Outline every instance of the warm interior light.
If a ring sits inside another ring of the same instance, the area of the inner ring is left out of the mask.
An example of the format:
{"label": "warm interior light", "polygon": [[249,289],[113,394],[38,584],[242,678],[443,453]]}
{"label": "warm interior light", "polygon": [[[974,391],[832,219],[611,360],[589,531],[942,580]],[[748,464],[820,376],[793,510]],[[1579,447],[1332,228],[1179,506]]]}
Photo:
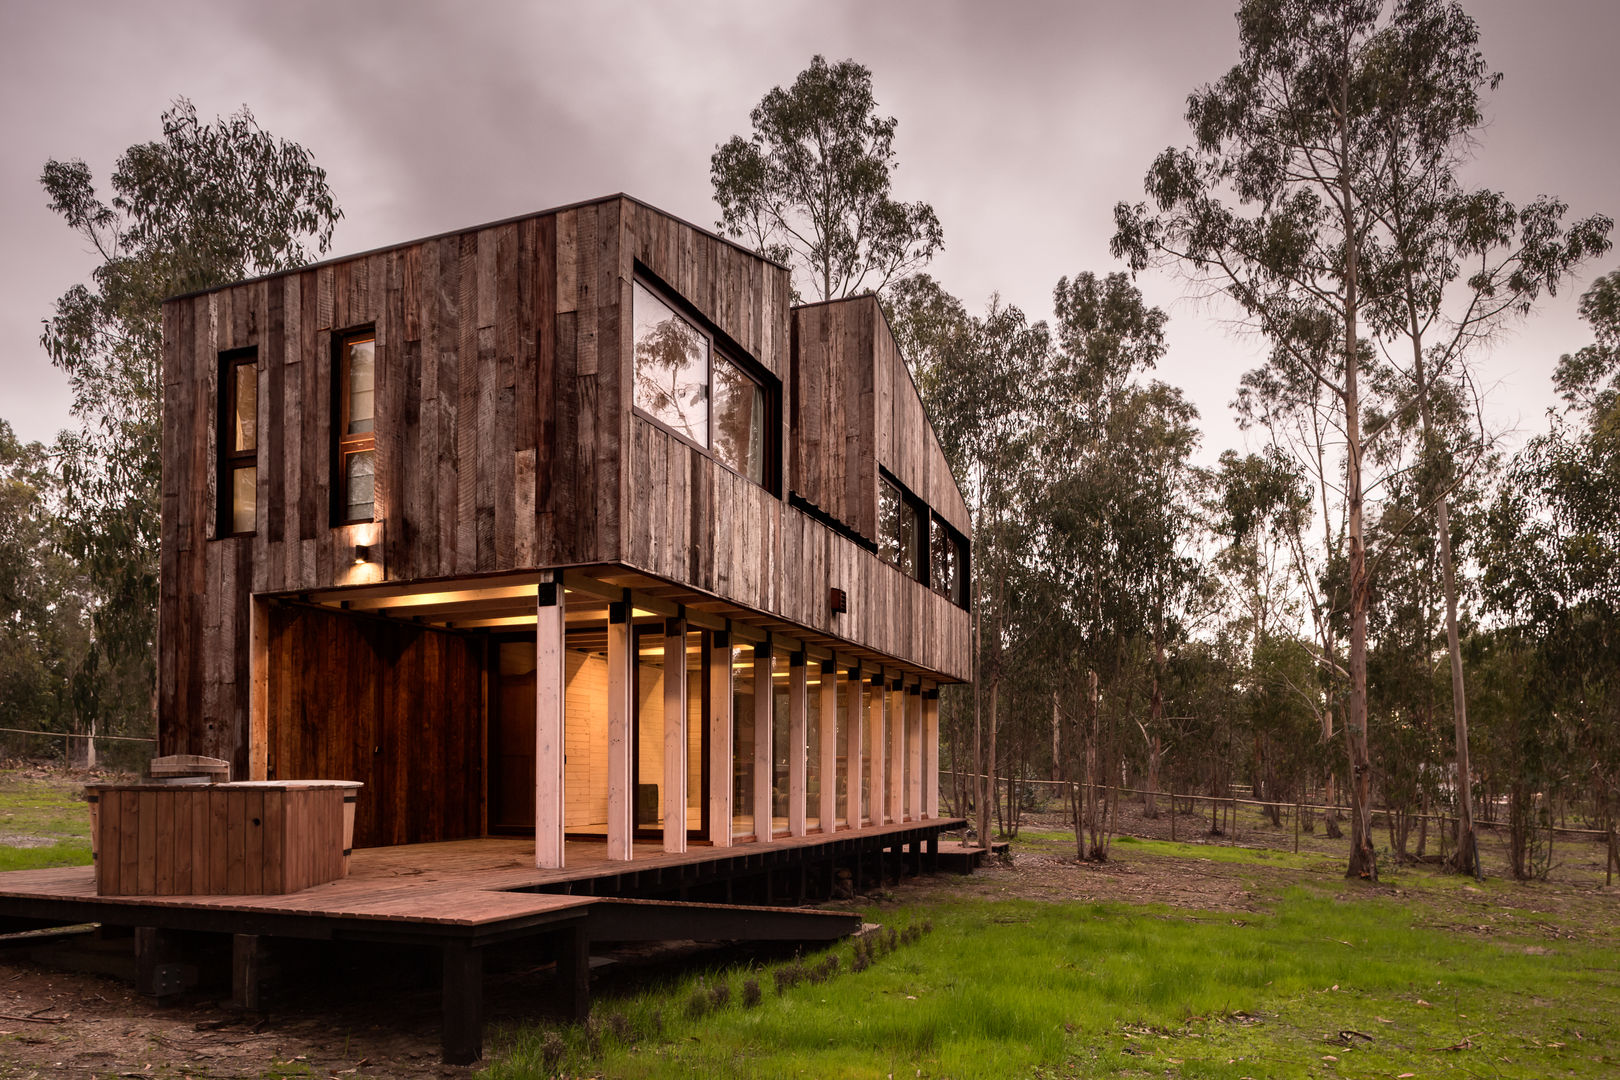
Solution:
{"label": "warm interior light", "polygon": [[356,544],[354,547],[354,561],[355,565],[360,565],[369,562],[371,554],[370,545],[366,544]]}

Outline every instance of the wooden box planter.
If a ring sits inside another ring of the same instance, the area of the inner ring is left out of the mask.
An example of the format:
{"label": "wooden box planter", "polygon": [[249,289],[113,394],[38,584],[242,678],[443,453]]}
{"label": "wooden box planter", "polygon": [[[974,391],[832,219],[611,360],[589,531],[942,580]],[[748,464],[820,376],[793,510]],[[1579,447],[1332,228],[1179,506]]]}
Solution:
{"label": "wooden box planter", "polygon": [[244,782],[214,785],[108,784],[88,786],[97,890],[100,895],[257,895],[295,892],[346,875],[358,782],[309,780]]}

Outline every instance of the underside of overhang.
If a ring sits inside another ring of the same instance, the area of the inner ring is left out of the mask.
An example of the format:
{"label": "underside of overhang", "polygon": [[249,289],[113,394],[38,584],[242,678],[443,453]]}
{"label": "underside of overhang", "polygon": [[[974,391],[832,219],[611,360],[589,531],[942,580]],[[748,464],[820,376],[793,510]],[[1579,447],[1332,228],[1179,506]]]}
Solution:
{"label": "underside of overhang", "polygon": [[699,590],[666,581],[619,566],[599,565],[563,569],[345,587],[281,595],[276,598],[359,615],[390,619],[459,632],[521,632],[536,625],[537,590],[542,582],[563,581],[566,619],[570,631],[586,633],[599,628],[605,637],[610,604],[629,601],[633,621],[650,625],[672,617],[685,617],[693,628],[728,631],[744,642],[761,642],[768,636],[777,648],[806,654],[808,659],[849,665],[937,685],[959,680],[902,659],[732,603]]}

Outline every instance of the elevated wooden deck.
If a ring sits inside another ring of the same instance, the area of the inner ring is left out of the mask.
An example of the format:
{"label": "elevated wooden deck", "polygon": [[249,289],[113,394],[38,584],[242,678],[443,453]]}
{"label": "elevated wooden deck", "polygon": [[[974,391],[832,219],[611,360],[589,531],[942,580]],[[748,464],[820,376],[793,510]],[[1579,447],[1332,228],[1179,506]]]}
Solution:
{"label": "elevated wooden deck", "polygon": [[860,928],[857,915],[772,905],[831,894],[841,868],[858,880],[874,866],[879,877],[919,872],[939,854],[938,833],[963,824],[955,819],[936,819],[718,848],[700,845],[683,854],[665,854],[657,844],[636,845],[632,861],[609,861],[604,842],[568,842],[565,870],[535,869],[532,839],[492,838],[356,850],[347,877],[290,894],[257,896],[98,896],[91,866],[0,873],[0,932],[83,923],[133,927],[143,991],[161,996],[180,990],[175,933],[227,933],[235,938],[233,983],[238,1004],[255,1005],[261,939],[286,938],[363,941],[430,946],[444,951],[445,1060],[466,1062],[481,1054],[483,948],[527,936],[555,939],[563,1003],[577,1015],[588,1009],[589,943],[606,940],[836,940]]}

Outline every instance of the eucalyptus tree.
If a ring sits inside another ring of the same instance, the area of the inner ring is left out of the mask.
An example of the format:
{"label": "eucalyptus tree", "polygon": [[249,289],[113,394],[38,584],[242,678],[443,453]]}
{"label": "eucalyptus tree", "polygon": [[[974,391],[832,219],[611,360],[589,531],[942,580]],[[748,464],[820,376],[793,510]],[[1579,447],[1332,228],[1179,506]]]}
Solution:
{"label": "eucalyptus tree", "polygon": [[[1387,136],[1392,112],[1414,133],[1454,130],[1460,101],[1477,92],[1473,24],[1426,0],[1244,0],[1238,12],[1240,60],[1224,77],[1190,95],[1187,116],[1197,138],[1192,149],[1168,149],[1155,161],[1145,184],[1156,209],[1144,204],[1116,206],[1115,253],[1129,257],[1133,270],[1167,262],[1184,267],[1231,300],[1273,344],[1271,367],[1287,370],[1281,382],[1311,385],[1326,393],[1343,446],[1344,578],[1348,612],[1346,740],[1351,772],[1352,834],[1347,876],[1377,877],[1371,833],[1371,770],[1367,737],[1367,609],[1369,594],[1364,454],[1379,430],[1365,428],[1366,379],[1379,365],[1367,335],[1386,286],[1375,273],[1381,186],[1406,146]],[[1392,56],[1399,57],[1406,88],[1392,105],[1386,92]]]}
{"label": "eucalyptus tree", "polygon": [[1505,730],[1497,734],[1502,769],[1508,776],[1510,853],[1515,873],[1522,878],[1539,872],[1534,850],[1536,798],[1565,789],[1584,771],[1610,829],[1610,866],[1620,862],[1612,825],[1620,807],[1620,393],[1620,271],[1600,279],[1583,297],[1579,310],[1593,327],[1595,342],[1559,360],[1554,382],[1571,409],[1517,454],[1490,508],[1488,542],[1482,556],[1485,601],[1503,625],[1492,636],[1494,668],[1513,666],[1521,706],[1496,718]]}
{"label": "eucalyptus tree", "polygon": [[1434,414],[1433,396],[1454,382],[1475,391],[1469,353],[1498,334],[1506,320],[1527,315],[1541,292],[1554,293],[1561,279],[1583,260],[1608,249],[1609,218],[1597,214],[1564,226],[1565,204],[1546,195],[1518,208],[1498,191],[1465,189],[1457,174],[1470,157],[1483,123],[1481,96],[1501,82],[1478,50],[1477,26],[1458,4],[1444,0],[1405,0],[1398,13],[1403,30],[1381,38],[1374,67],[1382,76],[1372,84],[1372,131],[1384,145],[1375,168],[1360,185],[1364,205],[1379,228],[1364,267],[1373,332],[1404,345],[1411,355],[1404,365],[1392,349],[1390,367],[1405,377],[1397,391],[1420,419],[1423,466],[1431,480],[1421,499],[1435,517],[1451,677],[1460,837],[1452,863],[1461,872],[1478,873],[1469,767],[1467,701],[1458,627],[1458,590],[1450,524],[1451,492],[1483,457],[1489,441],[1480,422],[1449,439]]}
{"label": "eucalyptus tree", "polygon": [[718,229],[755,247],[762,254],[790,265],[820,301],[882,290],[924,266],[943,244],[943,232],[934,210],[926,202],[899,202],[891,196],[891,176],[897,165],[893,144],[897,120],[878,115],[870,69],[850,59],[830,64],[818,54],[789,87],[773,87],[751,112],[752,134],[746,138],[738,134],[717,147],[710,161],[714,195],[722,214]]}
{"label": "eucalyptus tree", "polygon": [[209,124],[199,119],[191,102],[181,98],[162,117],[162,138],[128,148],[114,165],[110,203],[97,194],[91,171],[81,159],[47,161],[41,179],[51,207],[99,259],[87,284],[76,284],[59,298],[40,338],[53,363],[68,374],[79,430],[61,434],[58,449],[64,481],[68,544],[93,583],[97,650],[108,665],[133,664],[150,687],[156,624],[162,398],[160,304],[169,296],[300,265],[327,249],[340,212],[310,151],[263,131],[247,109]]}
{"label": "eucalyptus tree", "polygon": [[1178,389],[1144,377],[1164,354],[1164,312],[1148,305],[1125,274],[1082,274],[1060,280],[1054,291],[1055,346],[1039,395],[1042,406],[1035,467],[1027,476],[1038,563],[1031,571],[1043,581],[1055,622],[1052,639],[1066,647],[1071,717],[1084,720],[1070,740],[1076,836],[1082,858],[1107,858],[1109,795],[1127,730],[1144,711],[1149,739],[1162,736],[1165,652],[1181,635],[1181,610],[1198,571],[1185,546],[1197,477],[1190,460],[1197,442],[1196,411]]}

